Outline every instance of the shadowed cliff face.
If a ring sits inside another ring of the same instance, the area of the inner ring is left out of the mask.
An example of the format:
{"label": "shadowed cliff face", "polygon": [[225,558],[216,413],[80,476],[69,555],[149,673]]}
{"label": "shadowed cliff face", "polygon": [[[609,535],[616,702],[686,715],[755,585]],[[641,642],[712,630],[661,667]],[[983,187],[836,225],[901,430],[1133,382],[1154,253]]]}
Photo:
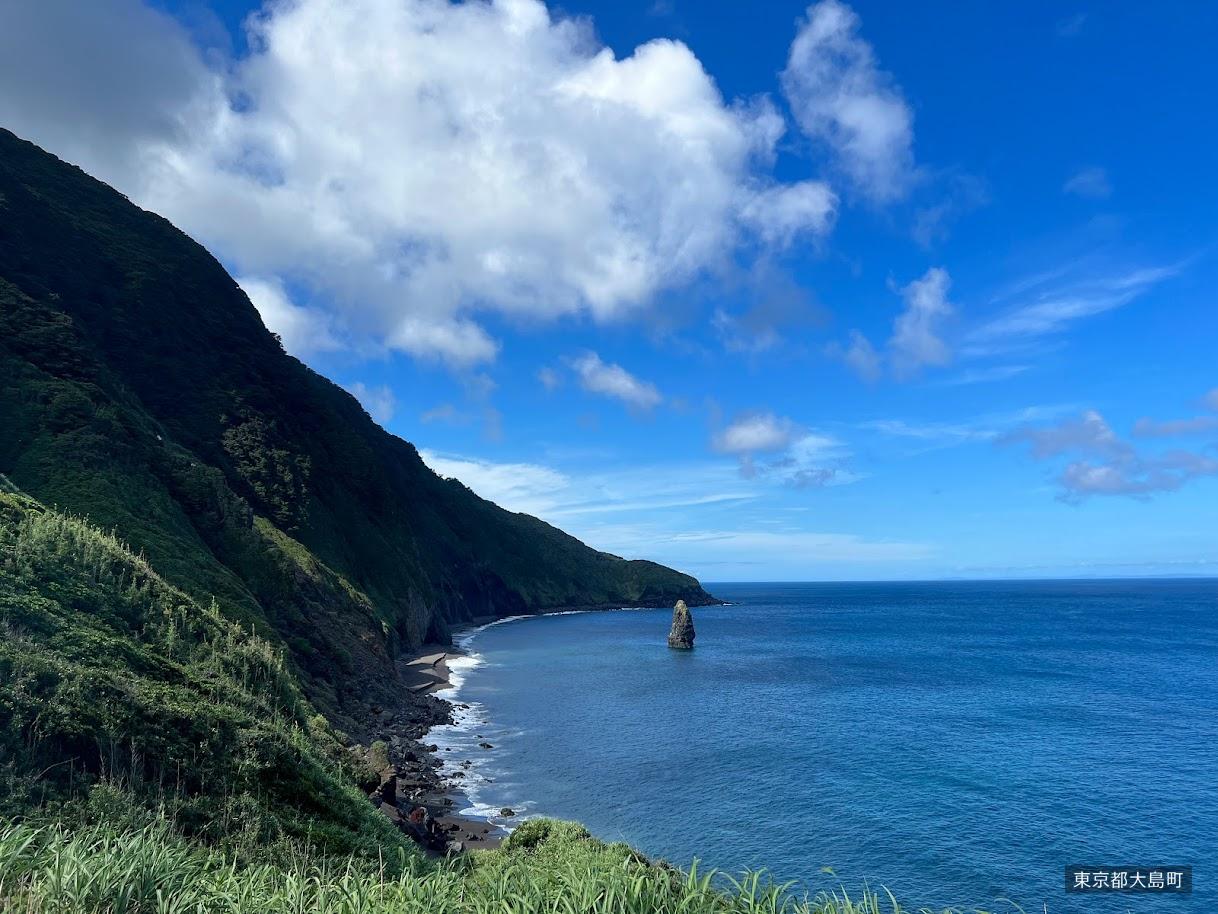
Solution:
{"label": "shadowed cliff face", "polygon": [[413,446],[379,429],[349,394],[286,354],[234,281],[205,250],[160,217],[138,209],[114,190],[0,129],[0,472],[41,501],[87,517],[143,550],[169,580],[198,600],[215,600],[224,614],[285,643],[319,704],[336,711],[371,683],[392,683],[395,652],[430,639],[446,639],[450,624],[474,617],[574,606],[700,604],[711,600],[694,578],[650,562],[628,561],[594,550],[536,518],[504,511],[453,480],[442,480],[423,464]]}

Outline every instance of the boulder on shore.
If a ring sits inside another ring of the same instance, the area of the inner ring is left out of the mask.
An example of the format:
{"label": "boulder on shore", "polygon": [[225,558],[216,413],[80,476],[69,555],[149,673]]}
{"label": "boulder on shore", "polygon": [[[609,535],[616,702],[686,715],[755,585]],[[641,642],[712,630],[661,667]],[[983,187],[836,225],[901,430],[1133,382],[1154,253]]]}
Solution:
{"label": "boulder on shore", "polygon": [[668,637],[667,643],[670,648],[686,650],[694,648],[695,631],[692,616],[684,600],[679,600],[674,608],[672,624]]}

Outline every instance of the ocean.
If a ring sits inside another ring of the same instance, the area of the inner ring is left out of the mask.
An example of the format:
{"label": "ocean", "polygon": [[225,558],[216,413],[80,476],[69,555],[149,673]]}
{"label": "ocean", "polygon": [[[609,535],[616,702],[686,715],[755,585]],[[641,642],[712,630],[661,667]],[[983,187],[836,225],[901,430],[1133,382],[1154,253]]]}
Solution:
{"label": "ocean", "polygon": [[[579,820],[601,839],[627,842],[650,856],[734,872],[762,867],[800,892],[887,886],[903,905],[1011,910],[1007,898],[1030,912],[1218,912],[1218,580],[1122,581],[827,584],[707,584],[708,590],[732,605],[694,608],[697,639],[693,652],[671,651],[664,644],[672,610],[631,610],[566,614],[497,623],[461,637],[470,656],[455,661],[451,699],[466,704],[457,725],[431,731],[452,771],[468,759],[470,810],[491,816],[506,805],[519,813]],[[1191,895],[1079,895],[1063,891],[1065,866],[1193,866]]]}

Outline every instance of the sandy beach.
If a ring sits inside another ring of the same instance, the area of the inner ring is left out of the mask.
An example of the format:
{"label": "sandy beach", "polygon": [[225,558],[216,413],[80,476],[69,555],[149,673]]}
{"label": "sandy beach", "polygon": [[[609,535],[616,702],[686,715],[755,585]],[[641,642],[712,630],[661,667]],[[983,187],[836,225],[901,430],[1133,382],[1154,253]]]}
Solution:
{"label": "sandy beach", "polygon": [[416,694],[430,694],[450,686],[448,663],[448,656],[460,653],[450,646],[432,645],[425,645],[421,649],[419,655],[401,665],[400,669],[405,688]]}

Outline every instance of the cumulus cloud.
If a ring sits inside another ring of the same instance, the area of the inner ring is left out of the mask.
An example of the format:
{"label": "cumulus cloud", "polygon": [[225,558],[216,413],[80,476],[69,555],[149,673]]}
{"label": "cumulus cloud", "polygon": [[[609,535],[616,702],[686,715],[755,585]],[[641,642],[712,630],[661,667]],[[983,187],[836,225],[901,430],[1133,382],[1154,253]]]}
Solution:
{"label": "cumulus cloud", "polygon": [[1196,479],[1218,475],[1218,461],[1207,454],[1176,449],[1155,453],[1142,452],[1118,436],[1100,413],[1090,410],[1077,417],[1047,427],[1022,429],[1001,439],[1005,443],[1027,442],[1034,457],[1042,460],[1069,454],[1076,457],[1061,470],[1056,479],[1061,488],[1060,499],[1070,502],[1080,502],[1091,496],[1128,496],[1145,499],[1156,493],[1173,491]]}
{"label": "cumulus cloud", "polygon": [[[653,40],[621,58],[598,43],[587,20],[556,17],[538,0],[399,0],[307,0],[270,4],[251,21],[247,55],[210,67],[176,21],[132,0],[93,5],[49,0],[0,6],[0,114],[11,128],[78,162],[195,235],[244,275],[312,291],[311,299],[332,304],[346,333],[416,356],[468,367],[493,360],[499,347],[478,318],[487,311],[540,320],[585,313],[602,322],[635,316],[661,293],[718,268],[743,245],[782,246],[829,231],[837,204],[835,194],[822,181],[777,182],[769,171],[785,124],[771,103],[725,100],[693,52],[679,41]],[[891,170],[878,164],[895,147],[866,111],[893,100],[853,28],[814,41],[806,27],[790,70],[807,124],[822,92],[832,97],[826,129],[845,160],[862,158],[858,172],[892,184]],[[850,15],[833,3],[809,22]]]}
{"label": "cumulus cloud", "polygon": [[797,428],[791,420],[768,413],[759,413],[740,417],[714,435],[712,442],[714,449],[720,452],[737,455],[770,452],[785,449],[791,442]]}
{"label": "cumulus cloud", "polygon": [[798,125],[810,139],[829,148],[839,170],[847,176],[857,192],[874,201],[884,202],[903,197],[914,180],[913,113],[892,78],[880,69],[872,46],[860,36],[860,19],[849,6],[836,0],[825,0],[810,6],[792,45],[782,80],[783,88]]}
{"label": "cumulus cloud", "polygon": [[929,269],[923,276],[900,289],[905,307],[894,321],[893,331],[882,356],[860,330],[850,330],[848,346],[833,342],[826,349],[828,355],[842,360],[864,380],[872,382],[880,378],[885,362],[899,381],[914,377],[923,367],[945,365],[951,360],[951,350],[942,336],[941,325],[956,310],[947,298],[951,280],[946,269],[935,267]]}
{"label": "cumulus cloud", "polygon": [[905,310],[895,321],[893,334],[888,344],[894,372],[900,377],[909,377],[925,365],[945,365],[951,358],[950,350],[940,335],[940,323],[954,311],[947,297],[951,279],[946,270],[937,267],[929,269],[923,277],[910,283],[901,290],[905,303]]}
{"label": "cumulus cloud", "polygon": [[1207,407],[1218,412],[1218,388],[1214,388],[1205,395],[1203,399]]}
{"label": "cumulus cloud", "polygon": [[747,478],[766,476],[799,488],[825,485],[832,481],[842,482],[853,481],[854,475],[840,471],[836,464],[847,455],[843,446],[834,438],[806,430],[791,420],[768,412],[741,415],[712,436],[711,445],[715,451],[737,457],[741,474]]}
{"label": "cumulus cloud", "polygon": [[1187,451],[1172,451],[1165,454],[1148,458],[1135,457],[1126,461],[1101,464],[1084,461],[1073,462],[1064,469],[1058,480],[1063,489],[1062,498],[1067,501],[1079,501],[1093,495],[1121,495],[1145,498],[1156,493],[1174,491],[1191,481],[1201,477],[1218,475],[1218,460]]}
{"label": "cumulus cloud", "polygon": [[254,277],[242,277],[237,281],[259,313],[265,326],[279,336],[286,351],[303,358],[318,352],[332,351],[343,348],[333,329],[331,319],[323,312],[293,304],[279,279],[262,279]]}
{"label": "cumulus cloud", "polygon": [[1034,457],[1041,459],[1057,456],[1071,451],[1109,456],[1127,456],[1131,451],[1131,447],[1119,438],[1102,415],[1094,410],[1087,410],[1077,417],[1065,419],[1053,425],[1042,427],[1027,427],[1009,434],[1004,440],[1013,443],[1023,442],[1028,444]]}
{"label": "cumulus cloud", "polygon": [[636,409],[648,410],[662,402],[663,397],[653,384],[639,379],[618,364],[605,362],[594,352],[588,352],[567,361],[585,391],[616,399]]}
{"label": "cumulus cloud", "polygon": [[743,207],[742,216],[746,223],[754,227],[763,242],[781,247],[787,247],[803,234],[814,237],[827,233],[832,226],[836,215],[837,197],[826,183],[809,180],[790,185],[773,186],[760,191]]}
{"label": "cumulus cloud", "polygon": [[387,385],[369,386],[361,382],[354,382],[344,386],[357,399],[373,419],[382,424],[391,420],[396,413],[397,403],[394,393]]}
{"label": "cumulus cloud", "polygon": [[1094,199],[1104,199],[1111,195],[1112,189],[1107,170],[1101,167],[1089,167],[1080,170],[1072,175],[1063,185],[1063,192],[1077,196]]}

